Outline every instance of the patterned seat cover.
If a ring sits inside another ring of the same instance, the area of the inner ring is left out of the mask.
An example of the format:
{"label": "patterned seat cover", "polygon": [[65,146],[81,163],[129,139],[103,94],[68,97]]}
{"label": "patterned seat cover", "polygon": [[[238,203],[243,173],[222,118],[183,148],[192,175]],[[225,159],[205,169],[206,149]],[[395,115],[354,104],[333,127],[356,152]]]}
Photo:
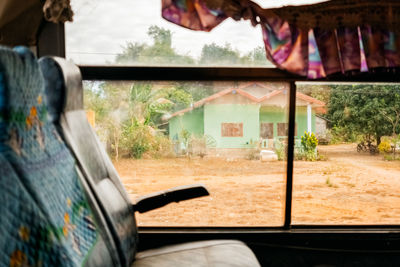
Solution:
{"label": "patterned seat cover", "polygon": [[48,119],[44,93],[44,82],[37,61],[31,52],[26,48],[18,47],[13,50],[0,46],[0,204],[0,235],[0,266],[77,266],[84,265],[92,249],[95,245],[99,235],[88,201],[78,178],[74,159],[58,134],[54,126]]}

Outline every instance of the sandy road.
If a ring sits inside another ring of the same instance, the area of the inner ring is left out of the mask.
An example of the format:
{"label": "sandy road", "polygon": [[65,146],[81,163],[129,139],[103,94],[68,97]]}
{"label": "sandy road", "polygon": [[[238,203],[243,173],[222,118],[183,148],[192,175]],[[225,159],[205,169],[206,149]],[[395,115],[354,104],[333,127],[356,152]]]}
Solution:
{"label": "sandy road", "polygon": [[320,151],[328,157],[327,161],[316,164],[310,164],[309,169],[313,170],[306,176],[303,171],[307,166],[307,162],[295,162],[293,219],[293,223],[308,224],[392,224],[400,223],[400,161],[390,162],[384,161],[380,155],[371,156],[367,153],[357,153],[354,145],[337,145],[333,146],[320,147]]}
{"label": "sandy road", "polygon": [[[125,159],[119,160],[115,165],[132,199],[138,196],[184,184],[201,183],[206,184],[212,195],[204,198],[169,205],[161,209],[138,215],[138,225],[201,226],[273,226],[282,225],[283,219],[286,162],[261,162],[242,159],[230,160],[219,158],[190,159],[179,158],[177,159],[145,159],[141,160]],[[381,155],[357,154],[354,145],[335,145],[331,146],[322,146],[318,149],[329,159],[325,161],[312,162],[294,161],[293,223],[302,224],[393,224],[400,223],[400,161],[384,162]]]}

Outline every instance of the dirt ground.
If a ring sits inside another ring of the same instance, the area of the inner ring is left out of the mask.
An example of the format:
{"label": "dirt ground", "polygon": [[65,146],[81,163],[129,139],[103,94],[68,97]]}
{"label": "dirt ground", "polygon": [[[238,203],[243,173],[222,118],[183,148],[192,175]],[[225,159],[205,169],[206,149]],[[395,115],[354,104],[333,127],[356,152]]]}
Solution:
{"label": "dirt ground", "polygon": [[[200,183],[206,185],[212,196],[174,204],[143,214],[138,214],[137,218],[139,226],[278,226],[283,224],[286,166],[286,162],[264,162],[241,159],[211,158],[143,159],[142,160],[122,159],[114,163],[133,201],[139,196],[181,185]],[[382,156],[356,153],[355,144],[340,145],[319,146],[320,153],[327,157],[325,161],[311,162],[295,161],[294,166],[293,214],[293,224],[400,224],[400,161],[384,161]]]}

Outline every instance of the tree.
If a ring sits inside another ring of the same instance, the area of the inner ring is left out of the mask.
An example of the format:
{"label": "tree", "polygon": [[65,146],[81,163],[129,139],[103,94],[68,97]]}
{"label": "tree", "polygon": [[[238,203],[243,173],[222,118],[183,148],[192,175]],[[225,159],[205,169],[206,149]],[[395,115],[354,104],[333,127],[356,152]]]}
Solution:
{"label": "tree", "polygon": [[328,103],[330,99],[331,90],[331,86],[327,84],[300,84],[296,86],[296,90],[302,93],[307,95],[324,102]]}
{"label": "tree", "polygon": [[[176,102],[182,101],[190,104],[190,100],[184,98],[190,98],[190,96],[184,95],[180,95],[180,98],[177,98],[179,93],[175,93],[176,89],[167,87],[165,88],[155,89],[151,83],[145,82],[135,82],[130,89],[130,117],[141,124],[148,125],[156,129],[159,125],[161,123],[161,119],[163,115],[170,111]],[[169,100],[172,99],[173,101]]]}
{"label": "tree", "polygon": [[362,135],[368,139],[374,137],[379,146],[382,136],[389,135],[398,134],[400,130],[398,123],[400,111],[400,86],[394,85],[376,85],[368,84],[366,85],[340,85],[332,86],[330,100],[328,106],[328,117],[332,122],[334,126],[345,127],[346,131]]}
{"label": "tree", "polygon": [[247,63],[247,64],[257,66],[263,66],[274,67],[274,66],[271,62],[267,60],[266,56],[266,52],[264,47],[263,46],[259,46],[255,48],[244,57],[245,59],[246,57],[248,58],[247,62],[245,61],[247,60],[243,60],[244,62],[242,63]]}
{"label": "tree", "polygon": [[117,159],[119,155],[119,149],[121,136],[124,122],[128,117],[129,98],[128,93],[129,83],[125,82],[114,83],[102,82],[84,82],[85,105],[85,109],[90,109],[94,111],[96,115],[96,124],[97,132],[101,138],[107,143],[108,150],[113,152],[113,153]]}
{"label": "tree", "polygon": [[147,34],[153,39],[153,44],[149,45],[144,43],[132,43],[128,42],[123,48],[122,53],[118,54],[115,59],[117,63],[122,64],[127,64],[132,63],[150,65],[170,65],[171,63],[185,65],[191,64],[195,64],[195,61],[190,56],[178,54],[172,46],[172,32],[168,30],[154,25],[149,27]]}
{"label": "tree", "polygon": [[237,50],[233,50],[230,44],[226,42],[225,46],[220,46],[214,43],[210,43],[212,44],[207,44],[203,46],[199,63],[205,65],[215,64],[224,65],[234,65],[239,64],[241,59],[240,54]]}
{"label": "tree", "polygon": [[224,46],[220,46],[214,43],[203,45],[199,62],[200,65],[231,65],[264,66],[272,66],[272,63],[267,60],[265,51],[264,47],[258,46],[248,53],[242,56],[238,50],[234,50],[228,42]]}
{"label": "tree", "polygon": [[173,84],[173,85],[177,90],[181,90],[186,92],[187,93],[191,96],[193,102],[194,102],[198,101],[215,93],[214,88],[214,83],[210,81],[205,81],[197,82],[193,81],[187,82],[181,81]]}
{"label": "tree", "polygon": [[233,49],[228,42],[224,46],[220,46],[214,43],[204,45],[202,49],[200,58],[197,60],[187,55],[178,53],[172,46],[173,34],[170,30],[154,25],[153,25],[148,28],[147,34],[152,40],[152,44],[134,42],[136,43],[129,42],[121,48],[124,50],[116,56],[115,61],[119,64],[123,64],[162,65],[197,65],[236,65],[259,66],[272,66],[272,63],[267,60],[264,47],[259,46],[242,56],[238,50]]}
{"label": "tree", "polygon": [[157,26],[155,25],[151,25],[153,26],[150,26],[147,32],[148,35],[153,38],[154,44],[155,45],[157,45],[167,47],[171,47],[172,43],[172,35],[171,31]]}

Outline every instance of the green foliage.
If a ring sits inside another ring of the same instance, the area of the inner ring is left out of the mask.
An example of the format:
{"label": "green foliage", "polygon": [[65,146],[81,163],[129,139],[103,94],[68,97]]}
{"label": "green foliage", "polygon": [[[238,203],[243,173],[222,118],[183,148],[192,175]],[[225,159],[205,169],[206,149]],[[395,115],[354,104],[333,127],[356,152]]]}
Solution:
{"label": "green foliage", "polygon": [[316,161],[318,158],[318,156],[316,148],[318,144],[318,140],[315,136],[314,133],[311,133],[305,132],[303,136],[301,136],[301,146],[300,157],[308,161]]}
{"label": "green foliage", "polygon": [[148,151],[151,147],[153,137],[151,133],[151,128],[147,125],[141,124],[136,121],[131,124],[124,127],[123,132],[123,137],[121,141],[121,146],[128,152],[129,156],[139,159],[142,158],[143,154]]}
{"label": "green foliage", "polygon": [[347,128],[343,126],[334,126],[329,130],[329,134],[331,137],[330,143],[332,144],[347,143],[352,143],[357,142],[362,139],[356,132],[351,131]]}
{"label": "green foliage", "polygon": [[326,180],[326,182],[325,182],[328,187],[338,188],[338,186],[333,184],[330,180],[329,176]]}
{"label": "green foliage", "polygon": [[279,141],[276,141],[274,145],[275,149],[275,152],[277,156],[279,161],[286,160],[287,154],[287,146],[283,143]]}
{"label": "green foliage", "polygon": [[389,141],[383,141],[378,145],[378,149],[380,153],[387,153],[391,152],[391,145]]}
{"label": "green foliage", "polygon": [[157,26],[155,25],[151,25],[146,33],[153,39],[154,43],[154,45],[158,45],[162,46],[171,47],[172,41],[172,35],[171,31]]}
{"label": "green foliage", "polygon": [[184,129],[183,128],[179,134],[180,141],[181,140],[182,140],[185,146],[187,153],[188,153],[190,140],[192,135],[191,134],[188,130]]}
{"label": "green foliage", "polygon": [[[263,46],[259,46],[255,48],[244,57],[242,61],[248,65],[261,66],[273,66],[273,64],[266,59],[266,54],[265,49]],[[247,57],[247,61],[246,59]]]}
{"label": "green foliage", "polygon": [[132,121],[132,123],[124,126],[121,143],[121,148],[131,157],[138,159],[142,158],[145,153],[149,153],[150,156],[154,158],[167,157],[172,156],[172,145],[168,137],[157,133],[155,129],[147,125],[142,124],[136,121]]}
{"label": "green foliage", "polygon": [[178,54],[172,46],[172,35],[171,31],[154,25],[150,26],[147,33],[154,40],[152,45],[141,43],[128,43],[123,47],[123,51],[116,56],[116,62],[120,64],[129,64],[136,63],[134,64],[157,65],[170,65],[172,62],[176,64],[187,65],[195,63],[194,59],[188,56]]}
{"label": "green foliage", "polygon": [[84,106],[86,110],[90,109],[94,111],[98,119],[101,120],[104,118],[108,111],[108,107],[106,99],[102,97],[102,93],[100,90],[96,90],[97,84],[99,83],[88,81],[83,81],[84,91]]}
{"label": "green foliage", "polygon": [[397,158],[395,154],[384,154],[384,160],[391,161],[400,160],[400,159],[398,156]]}
{"label": "green foliage", "polygon": [[150,157],[153,158],[164,158],[171,157],[174,155],[172,147],[172,143],[170,139],[166,136],[162,134],[156,134],[153,139],[153,141],[151,144],[151,148],[148,152]]}
{"label": "green foliage", "polygon": [[373,136],[379,145],[381,136],[397,134],[400,132],[399,118],[400,118],[400,85],[390,85],[356,84],[354,85],[338,85],[332,86],[330,100],[328,106],[328,117],[332,122],[333,126],[340,127],[346,131],[347,135],[362,135],[369,141]]}
{"label": "green foliage", "polygon": [[200,100],[215,93],[214,91],[214,87],[213,82],[204,82],[206,81],[198,82],[194,82],[192,81],[188,82],[184,82],[180,81],[180,82],[173,83],[171,84],[176,90],[180,90],[184,91],[190,95],[193,102],[199,101]]}
{"label": "green foliage", "polygon": [[240,54],[237,50],[233,50],[228,42],[223,47],[213,43],[210,44],[206,44],[202,49],[201,55],[199,63],[205,65],[213,64],[228,65],[232,65],[239,64],[240,62]]}
{"label": "green foliage", "polygon": [[121,153],[125,153],[136,158],[140,158],[144,153],[149,152],[153,157],[167,156],[171,154],[171,145],[167,137],[158,132],[159,125],[163,123],[162,116],[172,110],[176,102],[182,102],[186,105],[191,102],[190,96],[184,91],[168,86],[161,88],[155,88],[151,83],[145,82],[136,82],[132,83],[122,82],[116,83],[102,82],[85,83],[85,108],[94,110],[96,115],[96,124],[97,132],[102,140],[106,142],[109,150],[117,159]]}
{"label": "green foliage", "polygon": [[171,101],[174,105],[173,106],[172,111],[176,111],[181,110],[190,106],[191,103],[193,103],[193,99],[192,95],[185,90],[180,86],[176,86],[178,87],[174,87],[168,88],[170,89],[166,91],[166,98]]}
{"label": "green foliage", "polygon": [[172,46],[173,33],[169,30],[155,25],[153,25],[148,28],[147,34],[152,40],[152,44],[142,43],[137,42],[133,43],[129,42],[124,46],[122,48],[122,52],[116,56],[115,61],[119,64],[155,65],[193,65],[197,64],[202,65],[235,65],[272,66],[273,64],[267,60],[264,47],[259,46],[242,56],[239,51],[233,49],[229,43],[226,43],[225,46],[220,46],[214,43],[204,45],[199,59],[196,59],[187,55],[178,53]]}
{"label": "green foliage", "polygon": [[329,103],[331,92],[331,86],[329,85],[324,85],[316,84],[318,85],[310,84],[300,84],[296,86],[297,91],[317,99],[326,103]]}
{"label": "green foliage", "polygon": [[318,140],[315,136],[314,133],[311,133],[305,132],[303,136],[301,136],[301,142],[302,148],[306,151],[315,151],[316,148],[318,144]]}
{"label": "green foliage", "polygon": [[173,102],[166,98],[167,95],[166,90],[170,89],[154,89],[152,85],[148,83],[142,83],[136,82],[131,86],[130,91],[130,117],[132,117],[136,120],[146,125],[158,126],[162,121],[162,116],[171,110],[174,104]]}
{"label": "green foliage", "polygon": [[199,63],[201,65],[218,65],[222,66],[227,65],[252,65],[265,66],[272,65],[266,58],[265,49],[262,47],[257,47],[247,54],[243,56],[241,56],[239,51],[233,49],[229,43],[227,43],[223,46],[220,46],[214,43],[203,45]]}

